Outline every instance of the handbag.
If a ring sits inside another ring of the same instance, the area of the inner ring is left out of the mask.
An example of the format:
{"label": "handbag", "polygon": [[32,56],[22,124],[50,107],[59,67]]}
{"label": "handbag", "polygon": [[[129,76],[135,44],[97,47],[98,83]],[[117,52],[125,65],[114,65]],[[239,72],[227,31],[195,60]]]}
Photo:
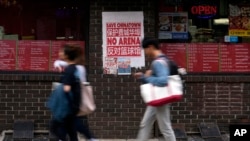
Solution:
{"label": "handbag", "polygon": [[150,106],[161,106],[165,104],[169,104],[175,102],[177,102],[181,100],[183,95],[183,88],[182,81],[179,75],[170,75],[172,76],[168,76],[168,82],[167,86],[159,87],[160,86],[155,86],[150,83],[144,84],[140,86],[141,95],[145,103]]}
{"label": "handbag", "polygon": [[141,95],[144,101],[147,105],[154,106],[161,106],[165,104],[169,104],[175,102],[177,102],[181,100],[183,95],[183,83],[181,78],[179,74],[178,73],[178,68],[176,64],[173,61],[169,60],[167,65],[166,61],[163,59],[157,59],[157,61],[158,61],[166,66],[168,66],[169,63],[170,70],[170,74],[168,77],[168,84],[165,86],[161,87],[152,85],[151,83],[143,84],[140,87]]}
{"label": "handbag", "polygon": [[93,91],[93,89],[91,85],[90,86],[88,82],[85,82],[81,83],[81,99],[80,108],[79,106],[80,112],[79,110],[78,116],[84,116],[90,114],[95,111],[96,107],[94,100]]}

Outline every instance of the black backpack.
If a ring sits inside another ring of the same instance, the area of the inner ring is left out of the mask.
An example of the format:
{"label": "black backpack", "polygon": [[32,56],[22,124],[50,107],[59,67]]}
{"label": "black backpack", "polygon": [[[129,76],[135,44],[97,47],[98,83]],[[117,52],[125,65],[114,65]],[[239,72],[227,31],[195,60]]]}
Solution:
{"label": "black backpack", "polygon": [[157,59],[160,59],[162,58],[162,60],[167,60],[166,63],[168,64],[170,71],[169,69],[170,73],[169,75],[179,75],[178,70],[179,67],[178,66],[174,61],[170,59],[165,56],[162,56]]}

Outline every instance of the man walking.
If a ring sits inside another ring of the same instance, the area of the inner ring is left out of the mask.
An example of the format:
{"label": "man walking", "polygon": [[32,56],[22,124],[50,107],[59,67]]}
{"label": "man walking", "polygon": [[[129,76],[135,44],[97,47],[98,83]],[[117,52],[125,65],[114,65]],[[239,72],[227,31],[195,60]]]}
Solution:
{"label": "man walking", "polygon": [[[145,55],[153,59],[151,66],[151,69],[146,71],[145,73],[140,72],[134,73],[134,77],[142,81],[142,83],[150,83],[156,86],[166,86],[168,82],[168,76],[170,72],[170,68],[166,65],[167,63],[167,59],[165,55],[161,52],[157,39],[148,37],[143,39],[142,44],[143,50],[144,48]],[[144,116],[140,124],[140,127],[139,132],[137,138],[138,141],[146,141],[150,138],[150,133],[151,129],[152,131],[153,123],[157,120],[160,130],[164,137],[165,141],[176,141],[175,135],[171,125],[170,114],[170,104],[166,104],[161,106],[155,107],[151,106],[147,106]],[[166,64],[160,62],[161,61],[157,61],[158,59],[162,59],[166,61]]]}

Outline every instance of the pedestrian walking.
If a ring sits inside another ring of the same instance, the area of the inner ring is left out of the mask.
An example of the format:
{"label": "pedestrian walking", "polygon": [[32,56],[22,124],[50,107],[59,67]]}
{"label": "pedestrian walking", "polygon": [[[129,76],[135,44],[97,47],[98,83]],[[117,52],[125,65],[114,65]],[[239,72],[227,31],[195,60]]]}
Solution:
{"label": "pedestrian walking", "polygon": [[[168,82],[168,76],[170,73],[170,68],[156,60],[159,59],[164,59],[167,63],[167,58],[161,51],[157,39],[149,37],[145,37],[142,42],[142,46],[144,50],[146,56],[147,56],[153,59],[151,66],[151,68],[144,73],[142,72],[136,72],[134,75],[135,78],[141,80],[142,83],[150,83],[156,86],[166,86]],[[147,106],[144,115],[140,124],[139,131],[137,136],[137,140],[140,141],[146,141],[149,139],[152,128],[155,121],[157,120],[160,130],[165,140],[166,141],[176,141],[175,135],[171,125],[170,114],[170,104],[166,104],[161,106],[155,107],[151,106]]]}
{"label": "pedestrian walking", "polygon": [[[61,80],[64,85],[64,87],[70,86],[71,90],[71,91],[75,91],[75,96],[72,98],[75,100],[73,100],[75,104],[72,105],[73,111],[73,115],[71,116],[74,116],[73,121],[70,121],[72,125],[71,124],[72,128],[69,128],[66,123],[56,123],[56,127],[55,125],[52,130],[54,130],[58,132],[56,134],[60,140],[65,140],[67,133],[70,137],[70,140],[77,140],[77,132],[78,132],[84,135],[88,140],[89,141],[96,141],[96,140],[87,125],[85,124],[84,123],[82,119],[88,119],[85,117],[80,117],[76,115],[79,111],[80,102],[81,98],[81,90],[80,83],[82,83],[86,82],[86,70],[84,66],[84,56],[83,52],[81,48],[77,46],[73,46],[65,45],[63,49],[59,51],[59,60],[54,61],[54,66],[58,71],[63,73],[62,79]],[[73,131],[68,131],[67,127],[68,128],[70,129],[74,128]],[[73,90],[74,87],[77,90]],[[70,62],[69,60],[70,57]]]}

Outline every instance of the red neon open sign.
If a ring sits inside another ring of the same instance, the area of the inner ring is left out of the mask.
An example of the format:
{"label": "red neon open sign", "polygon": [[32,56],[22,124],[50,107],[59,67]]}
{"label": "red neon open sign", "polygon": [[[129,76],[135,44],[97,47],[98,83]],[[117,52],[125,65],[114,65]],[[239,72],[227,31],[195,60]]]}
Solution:
{"label": "red neon open sign", "polygon": [[207,5],[198,5],[196,6],[192,6],[191,8],[191,12],[192,14],[197,16],[201,18],[210,18],[216,15],[218,10],[217,11],[217,6]]}

